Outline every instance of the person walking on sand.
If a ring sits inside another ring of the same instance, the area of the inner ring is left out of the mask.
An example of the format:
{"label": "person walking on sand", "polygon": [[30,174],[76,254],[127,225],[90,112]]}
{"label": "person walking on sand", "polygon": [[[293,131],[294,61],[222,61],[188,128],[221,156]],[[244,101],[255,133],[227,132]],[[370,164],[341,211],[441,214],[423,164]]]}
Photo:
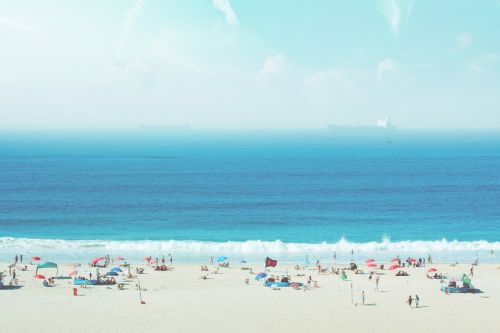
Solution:
{"label": "person walking on sand", "polygon": [[474,267],[472,266],[470,270],[470,276],[473,277],[473,271]]}
{"label": "person walking on sand", "polygon": [[377,275],[375,279],[375,290],[378,291],[379,291],[379,283],[380,277]]}
{"label": "person walking on sand", "polygon": [[365,291],[362,291],[361,297],[362,299],[362,304],[364,307],[365,303]]}
{"label": "person walking on sand", "polygon": [[170,265],[172,266],[173,262],[173,258],[171,254],[169,252],[168,256],[169,256]]}
{"label": "person walking on sand", "polygon": [[413,300],[411,295],[410,295],[407,301],[407,304],[408,302],[410,309],[412,306],[412,302]]}
{"label": "person walking on sand", "polygon": [[15,264],[17,264],[18,260],[18,256],[16,253],[14,260],[15,258]]}
{"label": "person walking on sand", "polygon": [[415,302],[415,307],[418,308],[419,308],[419,304],[420,300],[418,296],[419,295],[415,295],[415,300],[414,298]]}

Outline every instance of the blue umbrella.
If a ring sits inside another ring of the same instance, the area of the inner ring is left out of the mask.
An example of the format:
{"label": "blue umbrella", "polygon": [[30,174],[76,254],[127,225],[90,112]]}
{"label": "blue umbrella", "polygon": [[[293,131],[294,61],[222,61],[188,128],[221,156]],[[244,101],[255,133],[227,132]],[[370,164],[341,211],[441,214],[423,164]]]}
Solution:
{"label": "blue umbrella", "polygon": [[112,268],[111,271],[112,272],[118,272],[116,273],[121,272],[123,271],[118,267],[114,267],[116,268]]}
{"label": "blue umbrella", "polygon": [[113,271],[109,271],[111,272],[107,272],[106,275],[107,276],[118,276],[118,273]]}
{"label": "blue umbrella", "polygon": [[240,263],[244,264],[248,262],[246,260],[242,260],[241,259]]}
{"label": "blue umbrella", "polygon": [[223,262],[227,260],[228,258],[224,256],[220,256],[219,258],[218,256],[217,262]]}
{"label": "blue umbrella", "polygon": [[265,273],[260,273],[256,275],[255,280],[259,280],[266,277],[268,275]]}

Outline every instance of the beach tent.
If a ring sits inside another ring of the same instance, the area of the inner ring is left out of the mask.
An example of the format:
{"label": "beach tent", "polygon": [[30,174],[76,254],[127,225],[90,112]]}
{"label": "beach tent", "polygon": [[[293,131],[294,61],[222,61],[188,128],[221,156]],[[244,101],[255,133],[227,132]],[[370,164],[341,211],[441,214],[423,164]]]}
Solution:
{"label": "beach tent", "polygon": [[223,262],[227,260],[229,258],[225,256],[220,256],[219,258],[218,256],[217,262]]}
{"label": "beach tent", "polygon": [[45,263],[38,264],[36,269],[36,273],[34,274],[38,274],[38,270],[42,268],[55,268],[56,270],[56,275],[58,275],[58,265],[56,263],[50,262],[43,262]]}

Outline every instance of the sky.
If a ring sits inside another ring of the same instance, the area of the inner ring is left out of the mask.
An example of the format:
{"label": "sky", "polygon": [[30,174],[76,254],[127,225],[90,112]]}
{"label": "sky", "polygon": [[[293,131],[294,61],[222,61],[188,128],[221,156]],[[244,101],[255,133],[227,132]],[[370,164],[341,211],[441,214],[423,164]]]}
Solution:
{"label": "sky", "polygon": [[0,129],[129,129],[147,126],[187,126],[203,129],[323,129],[329,124],[348,125],[371,125],[388,115],[399,128],[500,128],[500,0],[385,0],[345,1],[323,0],[136,0],[14,1],[0,0]]}

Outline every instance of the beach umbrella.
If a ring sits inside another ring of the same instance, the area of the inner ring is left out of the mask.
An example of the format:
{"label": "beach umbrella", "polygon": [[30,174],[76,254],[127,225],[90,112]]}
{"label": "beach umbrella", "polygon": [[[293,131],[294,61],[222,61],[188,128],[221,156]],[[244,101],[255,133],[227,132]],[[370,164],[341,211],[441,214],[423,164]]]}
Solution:
{"label": "beach umbrella", "polygon": [[375,261],[375,259],[371,258],[369,259],[368,259],[364,262],[367,263],[371,263]]}
{"label": "beach umbrella", "polygon": [[32,259],[34,261],[39,261],[42,259],[38,256],[33,256]]}
{"label": "beach umbrella", "polygon": [[267,275],[267,274],[262,272],[262,273],[257,274],[255,278],[255,280],[259,280],[266,277]]}
{"label": "beach umbrella", "polygon": [[400,259],[398,258],[393,258],[389,261],[392,262],[399,262]]}
{"label": "beach umbrella", "polygon": [[118,276],[118,273],[117,272],[109,271],[111,272],[107,272],[106,275],[107,276]]}
{"label": "beach umbrella", "polygon": [[43,275],[38,274],[38,275],[33,276],[34,278],[39,279],[45,279],[45,276]]}
{"label": "beach umbrella", "polygon": [[69,276],[72,276],[76,274],[78,272],[76,271],[71,271],[69,274]]}
{"label": "beach umbrella", "polygon": [[100,257],[92,259],[91,263],[92,265],[96,265],[98,262],[107,259],[104,257]]}
{"label": "beach umbrella", "polygon": [[218,256],[217,262],[223,262],[227,260],[229,258],[225,256],[220,256],[219,258]]}
{"label": "beach umbrella", "polygon": [[376,264],[371,262],[372,263],[368,263],[367,266],[368,267],[373,268],[378,266]]}
{"label": "beach umbrella", "polygon": [[432,272],[436,272],[439,271],[435,268],[431,268],[433,267],[430,268],[426,271],[430,273]]}
{"label": "beach umbrella", "polygon": [[417,260],[413,258],[409,258],[408,261],[414,263],[417,261]]}
{"label": "beach umbrella", "polygon": [[116,268],[112,268],[111,271],[114,272],[118,272],[116,273],[121,272],[123,271],[118,267],[114,267]]}
{"label": "beach umbrella", "polygon": [[243,264],[247,263],[247,261],[245,260],[241,260],[240,263]]}
{"label": "beach umbrella", "polygon": [[394,270],[402,267],[399,265],[393,265],[389,267],[388,270]]}
{"label": "beach umbrella", "polygon": [[114,260],[121,261],[121,260],[125,260],[126,259],[120,256],[117,257],[115,257]]}
{"label": "beach umbrella", "polygon": [[157,263],[156,261],[149,261],[147,264],[151,266],[154,265],[158,264]]}
{"label": "beach umbrella", "polygon": [[142,258],[146,261],[151,261],[152,257],[150,256]]}

